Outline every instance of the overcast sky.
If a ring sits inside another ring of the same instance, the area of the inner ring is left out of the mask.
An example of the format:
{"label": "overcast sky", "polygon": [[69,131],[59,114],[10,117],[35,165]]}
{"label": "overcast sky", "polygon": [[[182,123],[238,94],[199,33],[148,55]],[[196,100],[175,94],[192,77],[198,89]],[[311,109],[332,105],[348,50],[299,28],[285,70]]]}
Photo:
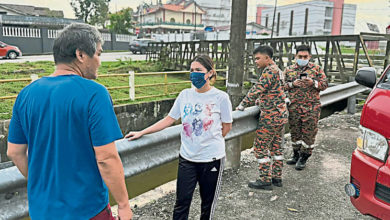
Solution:
{"label": "overcast sky", "polygon": [[[390,24],[390,4],[388,0],[345,0],[345,3],[357,4],[357,13],[355,27],[355,32],[366,31],[366,22],[378,24],[383,33],[385,27]],[[63,10],[66,18],[74,18],[74,14],[70,4],[70,0],[0,0],[0,3],[17,4],[33,5],[36,6],[47,7],[53,10]],[[157,0],[111,0],[110,5],[110,11],[114,12],[123,8],[130,7],[134,9],[142,2],[150,3],[151,1],[155,4]],[[255,21],[256,11],[256,4],[265,4],[274,5],[274,0],[248,0],[248,21]],[[300,2],[304,2],[308,0],[278,0],[278,5],[283,5]],[[168,0],[161,0],[164,3]]]}

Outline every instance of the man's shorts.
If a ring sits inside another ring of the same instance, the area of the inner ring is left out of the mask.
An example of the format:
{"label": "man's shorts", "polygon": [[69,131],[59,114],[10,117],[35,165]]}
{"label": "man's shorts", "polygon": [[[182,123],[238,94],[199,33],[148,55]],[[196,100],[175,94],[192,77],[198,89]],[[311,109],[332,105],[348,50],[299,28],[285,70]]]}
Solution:
{"label": "man's shorts", "polygon": [[89,220],[115,220],[115,218],[113,217],[110,205],[108,204],[101,212],[94,217]]}

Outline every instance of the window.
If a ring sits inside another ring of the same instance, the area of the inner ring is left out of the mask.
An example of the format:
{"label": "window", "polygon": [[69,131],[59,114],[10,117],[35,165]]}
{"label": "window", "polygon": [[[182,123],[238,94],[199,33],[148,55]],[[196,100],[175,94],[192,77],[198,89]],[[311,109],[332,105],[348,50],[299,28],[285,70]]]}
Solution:
{"label": "window", "polygon": [[390,71],[386,71],[388,72],[384,73],[384,75],[382,79],[380,80],[382,81],[379,81],[377,86],[378,88],[390,90]]}
{"label": "window", "polygon": [[330,20],[325,20],[324,27],[324,29],[328,30],[332,28],[332,21]]}
{"label": "window", "polygon": [[175,23],[175,19],[173,18],[171,18],[170,21],[170,23]]}
{"label": "window", "polygon": [[187,19],[186,22],[186,24],[191,24],[191,23],[190,19]]}
{"label": "window", "polygon": [[325,14],[326,17],[332,17],[333,15],[333,8],[329,7],[326,7]]}

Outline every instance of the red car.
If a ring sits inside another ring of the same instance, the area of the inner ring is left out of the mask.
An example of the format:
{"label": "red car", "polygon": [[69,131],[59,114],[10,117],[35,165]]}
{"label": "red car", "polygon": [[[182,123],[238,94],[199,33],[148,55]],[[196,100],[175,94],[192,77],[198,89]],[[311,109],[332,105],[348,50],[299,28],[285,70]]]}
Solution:
{"label": "red car", "polygon": [[10,45],[8,45],[0,41],[0,57],[5,58],[15,59],[22,56],[22,52],[21,51],[18,47]]}
{"label": "red car", "polygon": [[376,72],[374,68],[365,68],[359,69],[356,75],[356,81],[360,84],[368,87],[373,88],[364,105],[360,122],[360,134],[357,140],[357,147],[352,155],[350,183],[345,186],[345,191],[350,197],[352,204],[363,214],[372,216],[381,219],[390,219],[390,162],[389,155],[390,133],[390,66],[388,66],[381,76],[379,81],[376,83]]}

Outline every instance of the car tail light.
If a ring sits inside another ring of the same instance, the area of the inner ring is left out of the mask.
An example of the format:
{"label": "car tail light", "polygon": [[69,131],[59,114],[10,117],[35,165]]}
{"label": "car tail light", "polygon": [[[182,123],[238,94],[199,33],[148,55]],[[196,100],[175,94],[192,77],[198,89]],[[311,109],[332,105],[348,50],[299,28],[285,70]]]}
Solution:
{"label": "car tail light", "polygon": [[388,155],[388,151],[389,145],[387,139],[383,136],[378,133],[366,128],[362,126],[359,127],[360,132],[359,136],[357,139],[357,149],[362,152],[363,152],[368,155],[384,162],[386,161]]}

